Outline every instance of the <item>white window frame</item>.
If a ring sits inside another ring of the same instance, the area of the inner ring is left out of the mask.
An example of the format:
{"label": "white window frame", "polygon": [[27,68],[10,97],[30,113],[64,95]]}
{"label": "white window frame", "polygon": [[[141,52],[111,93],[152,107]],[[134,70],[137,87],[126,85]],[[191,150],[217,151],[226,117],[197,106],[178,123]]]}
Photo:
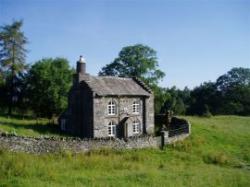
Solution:
{"label": "white window frame", "polygon": [[117,107],[116,106],[116,102],[113,100],[112,100],[108,102],[107,111],[108,111],[108,115],[116,115]]}
{"label": "white window frame", "polygon": [[66,119],[61,119],[61,130],[64,131],[66,130]]}
{"label": "white window frame", "polygon": [[114,121],[110,121],[108,125],[108,136],[110,137],[114,137],[116,134],[116,125]]}
{"label": "white window frame", "polygon": [[139,114],[140,110],[140,105],[139,101],[134,101],[132,106],[132,110],[133,114]]}
{"label": "white window frame", "polygon": [[134,120],[133,123],[132,128],[133,126],[133,133],[135,134],[139,134],[141,129],[141,126],[139,125],[141,125],[139,120]]}

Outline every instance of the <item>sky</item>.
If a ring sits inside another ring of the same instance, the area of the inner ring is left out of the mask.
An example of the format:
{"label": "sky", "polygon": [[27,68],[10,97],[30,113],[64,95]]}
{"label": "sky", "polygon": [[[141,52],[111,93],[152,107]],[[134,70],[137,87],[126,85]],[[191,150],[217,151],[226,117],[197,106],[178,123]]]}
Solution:
{"label": "sky", "polygon": [[160,82],[160,86],[169,87],[175,86],[182,89],[186,86],[193,88],[206,81],[213,81],[234,67],[241,67],[250,68],[250,0],[88,0],[0,0],[0,26],[10,24],[15,20],[22,19],[24,24],[22,30],[30,42],[25,47],[30,51],[27,55],[27,62],[31,64],[43,58],[50,57],[63,57],[68,59],[72,68],[82,54],[86,60],[87,72],[93,75],[97,75],[101,68],[115,59],[122,48],[129,45],[140,44],[147,45],[157,51],[159,67],[167,76]]}

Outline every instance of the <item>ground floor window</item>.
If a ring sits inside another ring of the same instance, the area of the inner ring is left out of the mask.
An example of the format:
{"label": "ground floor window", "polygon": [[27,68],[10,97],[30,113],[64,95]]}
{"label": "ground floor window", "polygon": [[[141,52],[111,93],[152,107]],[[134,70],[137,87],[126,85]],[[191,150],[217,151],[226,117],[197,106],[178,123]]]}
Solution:
{"label": "ground floor window", "polygon": [[140,121],[139,120],[135,120],[134,122],[133,120],[133,133],[138,134],[139,133],[141,128],[140,125]]}
{"label": "ground floor window", "polygon": [[108,134],[110,137],[114,137],[116,133],[116,126],[114,122],[115,121],[111,121],[108,125]]}

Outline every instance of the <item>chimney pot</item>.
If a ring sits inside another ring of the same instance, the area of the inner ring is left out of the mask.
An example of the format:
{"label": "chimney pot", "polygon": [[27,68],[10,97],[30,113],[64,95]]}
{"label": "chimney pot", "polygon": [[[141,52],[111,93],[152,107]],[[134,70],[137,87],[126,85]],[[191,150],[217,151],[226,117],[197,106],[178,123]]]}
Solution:
{"label": "chimney pot", "polygon": [[81,55],[79,59],[79,61],[77,61],[77,67],[76,70],[77,68],[77,73],[84,74],[86,73],[86,67],[85,60],[82,55]]}
{"label": "chimney pot", "polygon": [[80,55],[79,62],[81,63],[85,63],[85,60],[82,55]]}

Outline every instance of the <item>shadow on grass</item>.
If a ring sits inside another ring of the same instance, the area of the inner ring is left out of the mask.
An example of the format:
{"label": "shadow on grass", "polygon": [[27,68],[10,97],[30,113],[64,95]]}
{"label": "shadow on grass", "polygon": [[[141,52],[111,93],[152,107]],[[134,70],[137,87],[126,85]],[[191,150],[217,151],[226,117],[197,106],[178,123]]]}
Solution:
{"label": "shadow on grass", "polygon": [[17,124],[13,122],[9,122],[3,121],[0,120],[0,125],[11,127],[17,129],[15,130],[22,129],[32,130],[36,132],[37,132],[42,135],[52,135],[50,134],[64,136],[69,136],[68,134],[61,132],[58,125],[46,124],[38,124],[40,123],[34,124]]}
{"label": "shadow on grass", "polygon": [[28,120],[34,120],[34,116],[26,114],[23,115],[19,114],[15,114],[9,115],[5,113],[0,112],[0,116],[3,117],[11,119],[14,118],[14,119],[25,120],[23,119]]}

